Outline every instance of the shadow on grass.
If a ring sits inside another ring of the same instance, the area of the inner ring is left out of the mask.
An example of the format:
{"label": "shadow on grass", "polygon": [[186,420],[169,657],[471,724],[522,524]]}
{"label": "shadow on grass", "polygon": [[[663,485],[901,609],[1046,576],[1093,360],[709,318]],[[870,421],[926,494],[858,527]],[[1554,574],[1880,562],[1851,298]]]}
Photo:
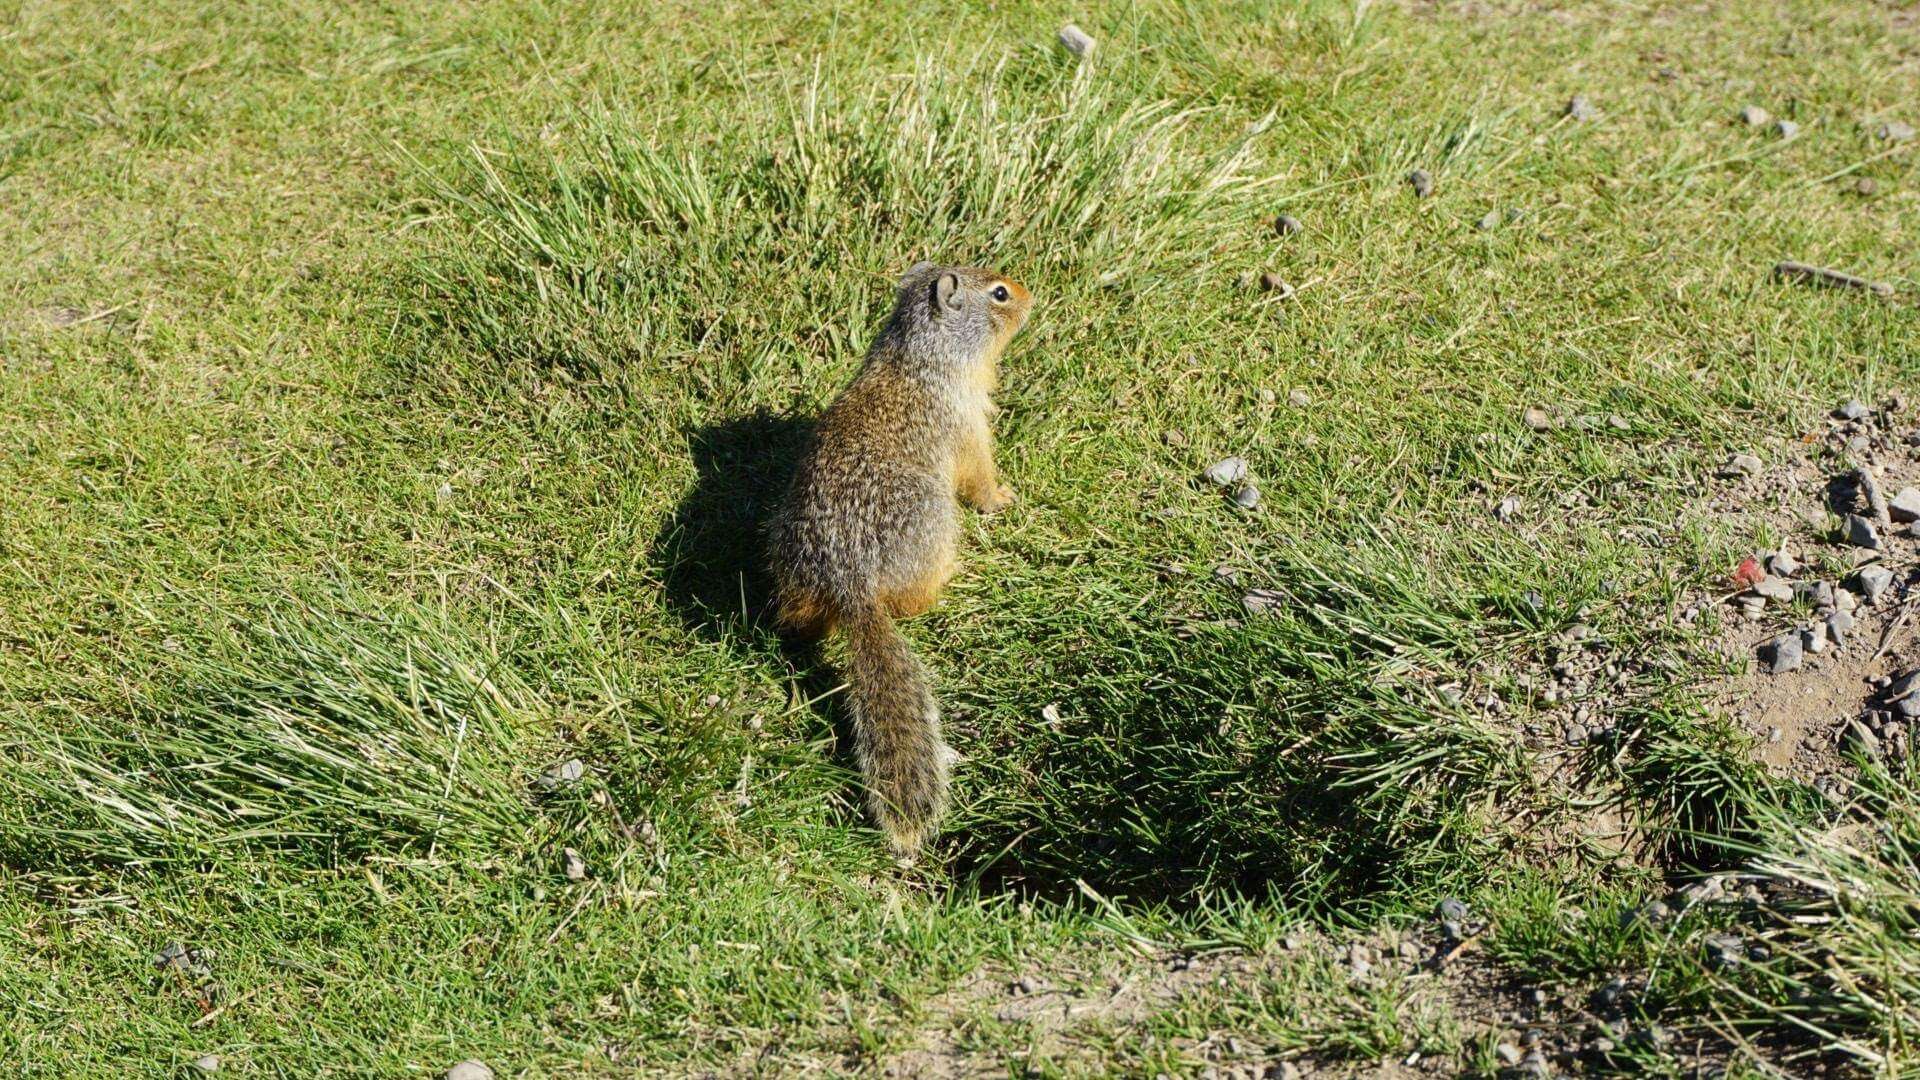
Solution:
{"label": "shadow on grass", "polygon": [[694,429],[688,436],[688,450],[697,472],[695,485],[657,534],[649,560],[662,572],[665,602],[688,629],[722,642],[754,630],[768,610],[770,590],[764,541],[767,523],[785,493],[812,428],[811,420],[762,411]]}

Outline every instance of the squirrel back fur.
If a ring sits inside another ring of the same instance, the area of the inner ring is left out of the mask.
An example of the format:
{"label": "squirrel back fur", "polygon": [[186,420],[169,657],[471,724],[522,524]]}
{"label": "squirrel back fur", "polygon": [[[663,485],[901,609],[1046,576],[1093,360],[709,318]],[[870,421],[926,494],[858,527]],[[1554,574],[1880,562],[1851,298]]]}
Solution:
{"label": "squirrel back fur", "polygon": [[960,500],[988,514],[1010,503],[1013,494],[996,479],[989,425],[998,358],[1025,320],[1032,301],[1024,287],[991,270],[920,263],[901,279],[895,307],[855,378],[823,415],[770,534],[778,618],[785,629],[808,638],[843,630],[848,640],[856,754],[865,778],[870,809],[898,855],[913,855],[932,831],[945,807],[950,751],[941,738],[938,709],[927,675],[894,622],[928,610],[954,571]]}

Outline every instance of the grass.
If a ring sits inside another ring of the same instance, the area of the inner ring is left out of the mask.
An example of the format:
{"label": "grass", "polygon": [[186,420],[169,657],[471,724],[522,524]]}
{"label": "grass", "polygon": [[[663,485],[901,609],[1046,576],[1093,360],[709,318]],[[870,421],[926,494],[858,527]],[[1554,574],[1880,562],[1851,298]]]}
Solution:
{"label": "grass", "polygon": [[[1487,924],[1487,976],[1584,995],[1628,978],[1622,1025],[1675,1035],[1623,1044],[1615,1069],[1681,1071],[1702,1041],[1735,1072],[1829,1064],[1896,1075],[1915,1065],[1912,777],[1870,770],[1848,809],[1763,775],[1738,732],[1700,706],[1707,665],[1661,614],[1763,538],[1698,506],[1709,471],[1728,450],[1776,451],[1839,398],[1913,389],[1912,305],[1775,285],[1766,270],[1790,256],[1914,287],[1915,151],[1871,134],[1918,96],[1908,12],[1781,1],[1720,10],[1161,2],[1073,15],[1101,44],[1084,66],[1051,46],[1063,12],[1023,3],[854,10],[810,3],[382,9],[302,3],[217,11],[157,3],[98,22],[76,6],[30,0],[0,40],[0,376],[0,932],[0,1064],[21,1075],[171,1075],[205,1052],[243,1073],[435,1074],[469,1056],[510,1075],[884,1070],[931,1040],[997,1072],[1196,1074],[1223,1043],[1354,1066],[1424,1054],[1462,1072],[1496,1067],[1484,1000],[1414,981],[1356,984],[1327,955],[1278,943],[1426,928],[1439,898],[1460,895]],[[837,672],[785,651],[764,621],[755,534],[813,414],[851,373],[902,268],[922,257],[999,265],[1035,290],[1039,307],[1005,365],[1000,456],[1022,504],[967,528],[965,568],[945,602],[908,632],[936,675],[962,764],[950,826],[927,865],[902,873],[882,858],[837,745]],[[1258,962],[1193,992],[1046,1036],[966,993],[1023,973],[1083,970],[1154,982],[1170,956],[1225,950]],[[1620,735],[1555,764],[1526,729],[1552,723],[1531,682],[1579,622],[1642,672],[1612,718]],[[1703,907],[1654,928],[1631,914],[1707,871],[1766,886],[1763,910]],[[1241,514],[1196,478],[1224,454],[1247,456],[1264,499]],[[1729,931],[1774,942],[1767,961],[1715,967],[1701,943]],[[1639,824],[1631,845],[1578,840],[1598,808]],[[1790,141],[1733,122],[1749,101],[1802,125]],[[170,942],[203,949],[205,971],[153,964]],[[1543,403],[1570,422],[1536,433],[1519,416]],[[1271,269],[1298,290],[1284,301],[1247,283]],[[538,778],[573,757],[585,775],[551,791]],[[1601,109],[1585,124],[1560,115],[1574,92]],[[1407,192],[1413,167],[1434,173],[1431,199]]]}

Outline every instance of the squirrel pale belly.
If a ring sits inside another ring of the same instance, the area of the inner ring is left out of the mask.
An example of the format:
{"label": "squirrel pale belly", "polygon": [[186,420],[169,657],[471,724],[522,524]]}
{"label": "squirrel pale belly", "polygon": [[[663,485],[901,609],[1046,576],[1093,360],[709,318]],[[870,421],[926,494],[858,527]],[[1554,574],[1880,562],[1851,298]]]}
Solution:
{"label": "squirrel pale belly", "polygon": [[769,535],[777,610],[783,628],[805,638],[843,631],[849,644],[852,723],[870,809],[897,854],[910,857],[931,834],[945,808],[950,752],[941,737],[938,706],[927,675],[894,622],[927,611],[954,572],[961,500],[988,514],[1010,503],[1013,493],[996,478],[990,425],[998,359],[1027,317],[1031,302],[1027,289],[991,270],[921,264],[910,269],[899,283],[896,306],[855,378],[823,415]]}

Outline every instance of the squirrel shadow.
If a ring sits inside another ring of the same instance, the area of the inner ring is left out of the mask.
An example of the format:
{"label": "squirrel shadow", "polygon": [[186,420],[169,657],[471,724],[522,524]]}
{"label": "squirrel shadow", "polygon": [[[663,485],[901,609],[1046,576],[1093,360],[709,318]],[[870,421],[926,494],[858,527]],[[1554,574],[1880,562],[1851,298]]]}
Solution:
{"label": "squirrel shadow", "polygon": [[[798,689],[809,701],[829,697],[840,681],[835,668],[824,659],[820,642],[800,641],[775,633],[770,616],[772,590],[765,543],[768,523],[784,496],[814,428],[814,419],[762,410],[688,431],[688,452],[696,469],[696,483],[657,533],[648,557],[661,576],[663,601],[687,629],[705,639],[743,649],[762,647],[778,654],[798,677]],[[836,747],[852,747],[850,721],[842,709],[823,702],[819,709],[832,728]]]}
{"label": "squirrel shadow", "polygon": [[665,603],[688,629],[716,641],[753,633],[770,606],[771,584],[767,573],[765,538],[767,524],[785,493],[813,427],[812,420],[762,411],[697,428],[688,433],[688,449],[696,470],[696,483],[655,537],[649,559],[662,575]]}

